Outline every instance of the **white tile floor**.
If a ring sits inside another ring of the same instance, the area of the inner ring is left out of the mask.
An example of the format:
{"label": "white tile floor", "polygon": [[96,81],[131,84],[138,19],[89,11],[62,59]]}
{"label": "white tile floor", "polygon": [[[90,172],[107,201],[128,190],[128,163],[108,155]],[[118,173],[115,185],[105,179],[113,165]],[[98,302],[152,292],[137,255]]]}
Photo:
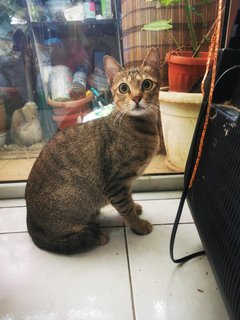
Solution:
{"label": "white tile floor", "polygon": [[[181,266],[172,263],[169,256],[169,239],[180,195],[178,192],[156,193],[135,194],[134,198],[143,205],[144,211],[143,216],[154,224],[153,232],[146,236],[138,236],[123,226],[122,220],[111,206],[106,207],[99,219],[100,223],[110,235],[111,239],[108,244],[83,254],[71,256],[63,256],[45,252],[34,246],[27,232],[25,221],[26,211],[24,200],[0,200],[0,320],[7,320],[115,320],[167,320],[225,320],[229,319],[210,267],[206,257],[197,258]],[[182,222],[177,239],[175,250],[178,256],[201,248],[201,243],[192,220],[189,210],[185,206]]]}

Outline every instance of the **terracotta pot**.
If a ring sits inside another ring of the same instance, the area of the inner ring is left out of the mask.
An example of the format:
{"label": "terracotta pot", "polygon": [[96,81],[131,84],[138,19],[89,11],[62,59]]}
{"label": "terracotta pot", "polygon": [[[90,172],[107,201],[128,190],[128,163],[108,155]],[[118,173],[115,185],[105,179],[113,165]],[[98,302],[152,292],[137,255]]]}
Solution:
{"label": "terracotta pot", "polygon": [[88,104],[83,106],[82,106],[79,111],[78,107],[77,109],[71,108],[66,108],[62,107],[54,108],[53,109],[55,115],[60,115],[64,116],[65,115],[69,115],[77,113],[85,112],[89,110],[89,106]]}
{"label": "terracotta pot", "polygon": [[169,90],[177,92],[190,92],[191,89],[196,82],[203,77],[205,73],[207,60],[208,56],[208,52],[200,52],[198,57],[192,57],[192,51],[175,51],[170,53],[166,54],[166,60],[168,64],[168,70]]}
{"label": "terracotta pot", "polygon": [[73,125],[77,123],[77,119],[79,116],[79,114],[71,114],[67,115],[53,115],[53,119],[57,124],[60,129],[64,129],[66,127]]}
{"label": "terracotta pot", "polygon": [[82,99],[73,101],[65,101],[63,102],[51,100],[52,99],[48,98],[48,104],[53,107],[54,114],[52,117],[53,119],[57,124],[60,129],[62,129],[68,126],[73,125],[77,123],[77,118],[86,114],[90,112],[89,104],[93,98],[93,94],[91,93]]}
{"label": "terracotta pot", "polygon": [[77,123],[77,120],[79,116],[83,116],[82,117],[90,112],[90,109],[87,109],[87,110],[77,113],[70,114],[64,115],[53,115],[52,117],[53,119],[57,124],[60,129],[64,129],[64,128],[69,126],[74,125]]}
{"label": "terracotta pot", "polygon": [[89,93],[85,98],[77,100],[71,101],[62,101],[64,102],[59,101],[55,101],[49,98],[48,99],[48,104],[53,107],[54,112],[56,115],[71,114],[79,112],[88,108],[89,104],[92,100],[93,98],[93,94],[91,93]]}

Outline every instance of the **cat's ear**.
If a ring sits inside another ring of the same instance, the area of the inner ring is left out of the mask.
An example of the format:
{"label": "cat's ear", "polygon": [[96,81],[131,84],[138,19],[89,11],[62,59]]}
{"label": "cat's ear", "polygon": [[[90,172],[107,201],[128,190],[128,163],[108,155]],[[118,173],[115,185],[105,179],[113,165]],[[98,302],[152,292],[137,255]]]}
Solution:
{"label": "cat's ear", "polygon": [[142,66],[144,66],[149,65],[156,69],[159,69],[160,67],[160,60],[159,49],[157,48],[151,48],[144,60],[142,64]]}
{"label": "cat's ear", "polygon": [[111,56],[105,55],[103,60],[104,64],[105,73],[110,83],[111,83],[116,73],[123,69],[122,68],[120,64],[113,58]]}

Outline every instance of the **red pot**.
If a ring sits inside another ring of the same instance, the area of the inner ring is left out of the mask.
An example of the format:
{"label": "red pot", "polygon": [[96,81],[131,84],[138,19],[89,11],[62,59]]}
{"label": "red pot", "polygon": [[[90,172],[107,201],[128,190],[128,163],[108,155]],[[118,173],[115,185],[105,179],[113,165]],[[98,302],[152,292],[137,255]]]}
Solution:
{"label": "red pot", "polygon": [[48,99],[48,104],[53,107],[54,112],[56,115],[71,114],[79,112],[87,109],[89,105],[93,98],[93,94],[91,93],[89,93],[86,97],[78,100],[70,101],[56,101],[49,98]]}
{"label": "red pot", "polygon": [[77,123],[77,118],[80,116],[84,116],[90,112],[90,109],[77,113],[70,114],[64,115],[53,115],[52,117],[53,119],[57,124],[60,129],[64,129],[64,128],[69,126],[74,125]]}
{"label": "red pot", "polygon": [[85,98],[73,101],[65,101],[63,102],[51,100],[52,99],[48,98],[48,104],[52,106],[54,111],[54,115],[52,117],[53,119],[57,124],[60,129],[62,129],[68,126],[73,125],[77,123],[77,119],[79,116],[83,116],[90,112],[89,104],[93,98],[93,94],[92,93],[88,94]]}
{"label": "red pot", "polygon": [[192,57],[192,51],[175,51],[166,54],[166,60],[168,64],[168,70],[169,90],[179,92],[189,92],[195,83],[204,76],[206,68],[207,60],[208,56],[208,52],[200,52],[198,57]]}
{"label": "red pot", "polygon": [[53,120],[56,121],[57,124],[60,129],[64,129],[65,127],[73,125],[77,123],[77,119],[79,115],[80,114],[70,114],[68,115],[53,115]]}

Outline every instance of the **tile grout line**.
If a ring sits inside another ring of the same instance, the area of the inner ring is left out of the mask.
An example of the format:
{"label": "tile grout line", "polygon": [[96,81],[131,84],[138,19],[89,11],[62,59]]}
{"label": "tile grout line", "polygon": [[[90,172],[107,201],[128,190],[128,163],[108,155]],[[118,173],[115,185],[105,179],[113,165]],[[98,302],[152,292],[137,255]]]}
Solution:
{"label": "tile grout line", "polygon": [[133,198],[137,201],[155,201],[168,200],[166,201],[171,200],[169,201],[174,200],[179,200],[180,202],[180,198],[179,197],[167,198],[169,197],[163,198],[155,198],[157,197],[151,198],[143,198],[135,199],[135,197]]}
{"label": "tile grout line", "polygon": [[14,208],[12,209],[19,208],[26,208],[26,205],[12,206],[1,206],[0,204],[0,210],[5,209],[11,209]]}
{"label": "tile grout line", "polygon": [[12,231],[0,232],[0,237],[1,235],[14,234],[19,234],[28,233],[28,232],[26,229],[25,231],[23,230],[21,231]]}
{"label": "tile grout line", "polygon": [[[24,233],[28,233],[28,230],[19,230],[17,231],[0,231],[0,235],[13,234]],[[128,226],[120,225],[100,226],[102,225],[99,226],[103,229],[120,228],[124,228],[124,232]],[[154,223],[151,225],[156,226],[173,226],[173,223],[171,222],[169,223]],[[195,224],[193,220],[192,222],[180,222],[179,225],[193,225]],[[127,241],[127,239],[125,236],[125,240]],[[128,249],[126,246],[126,250]],[[128,254],[128,251],[127,252]]]}
{"label": "tile grout line", "polygon": [[133,320],[136,320],[136,316],[135,305],[133,291],[132,281],[131,272],[130,262],[128,246],[127,240],[126,227],[125,225],[124,227],[124,232],[125,244],[127,260],[128,271],[129,279],[130,288],[131,298],[132,312],[133,316]]}

